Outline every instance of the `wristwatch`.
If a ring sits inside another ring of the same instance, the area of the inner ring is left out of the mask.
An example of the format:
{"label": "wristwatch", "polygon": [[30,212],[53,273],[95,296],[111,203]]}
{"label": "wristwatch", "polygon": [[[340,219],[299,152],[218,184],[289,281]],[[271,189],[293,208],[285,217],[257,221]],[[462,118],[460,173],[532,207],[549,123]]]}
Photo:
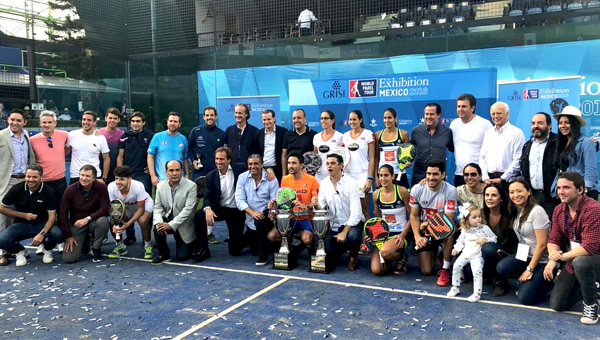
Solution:
{"label": "wristwatch", "polygon": [[42,231],[39,232],[39,234],[43,235],[41,236],[45,236],[48,234],[46,232],[42,230]]}
{"label": "wristwatch", "polygon": [[535,271],[529,266],[526,267],[527,271],[531,272]]}

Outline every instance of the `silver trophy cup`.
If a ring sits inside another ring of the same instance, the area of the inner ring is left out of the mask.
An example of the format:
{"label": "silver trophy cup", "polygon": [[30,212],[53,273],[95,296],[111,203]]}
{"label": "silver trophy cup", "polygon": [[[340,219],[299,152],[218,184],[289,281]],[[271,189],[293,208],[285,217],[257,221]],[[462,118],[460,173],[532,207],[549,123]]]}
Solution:
{"label": "silver trophy cup", "polygon": [[281,237],[281,245],[279,253],[286,255],[290,253],[289,247],[288,246],[288,242],[287,238],[290,231],[290,220],[291,216],[288,210],[280,210],[276,217],[276,223],[277,229]]}
{"label": "silver trophy cup", "polygon": [[323,238],[324,239],[329,229],[329,218],[326,210],[313,210],[314,216],[311,222],[313,230],[315,235],[318,239],[318,244],[316,254],[316,256],[326,256],[324,244]]}

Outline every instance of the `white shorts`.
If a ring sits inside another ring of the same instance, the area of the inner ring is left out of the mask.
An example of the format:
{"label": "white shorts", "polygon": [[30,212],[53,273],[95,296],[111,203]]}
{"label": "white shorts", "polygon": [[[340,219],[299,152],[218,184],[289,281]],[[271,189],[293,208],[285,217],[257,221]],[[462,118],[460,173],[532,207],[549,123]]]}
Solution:
{"label": "white shorts", "polygon": [[[365,198],[365,193],[362,189],[367,181],[368,177],[368,173],[363,173],[365,174],[347,174],[347,175],[355,180],[360,190],[359,193],[359,197],[362,198],[360,199]],[[373,193],[373,184],[375,183],[372,183],[370,188],[369,193]]]}

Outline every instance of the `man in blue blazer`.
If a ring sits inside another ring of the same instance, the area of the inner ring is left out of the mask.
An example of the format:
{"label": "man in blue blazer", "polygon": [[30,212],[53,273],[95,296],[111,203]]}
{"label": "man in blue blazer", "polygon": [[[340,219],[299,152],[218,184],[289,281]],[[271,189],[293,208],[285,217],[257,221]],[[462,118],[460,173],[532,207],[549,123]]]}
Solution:
{"label": "man in blue blazer", "polygon": [[281,163],[282,150],[284,135],[288,131],[286,128],[276,125],[275,113],[272,109],[267,109],[262,112],[262,120],[264,128],[258,131],[257,138],[259,153],[263,158],[263,165],[267,173],[272,172],[280,183],[284,169],[288,165]]}
{"label": "man in blue blazer", "polygon": [[200,262],[211,257],[208,247],[207,232],[207,225],[214,225],[214,221],[226,221],[229,233],[229,238],[228,249],[231,256],[239,256],[244,248],[244,228],[245,214],[237,209],[235,198],[235,190],[238,176],[235,175],[231,166],[232,156],[231,150],[227,147],[218,147],[215,152],[215,164],[217,168],[208,173],[206,177],[206,189],[202,209],[197,212],[195,216],[195,224],[197,239],[198,253],[194,260],[196,262]]}

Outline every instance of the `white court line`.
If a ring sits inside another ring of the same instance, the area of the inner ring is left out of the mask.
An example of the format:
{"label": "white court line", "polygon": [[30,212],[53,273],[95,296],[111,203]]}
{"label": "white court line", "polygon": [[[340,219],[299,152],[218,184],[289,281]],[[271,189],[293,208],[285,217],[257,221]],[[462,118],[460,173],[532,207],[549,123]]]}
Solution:
{"label": "white court line", "polygon": [[262,295],[268,292],[282,284],[288,281],[291,278],[284,278],[267,287],[239,302],[213,316],[201,323],[194,326],[185,332],[180,334],[174,338],[175,340],[182,339],[209,324],[217,320],[238,308]]}
{"label": "white court line", "polygon": [[[398,293],[451,300],[466,301],[466,298],[454,297],[449,297],[445,295],[430,293],[423,291],[413,291],[394,288],[376,286],[354,283],[312,278],[270,273],[266,273],[253,271],[209,266],[175,262],[162,262],[165,264],[177,266],[199,268],[220,271],[239,273],[253,275],[291,279],[295,280],[336,285],[342,286]],[[568,311],[558,312],[550,308],[539,307],[489,300],[479,300],[478,303],[484,304],[510,307],[555,313],[570,314],[580,316],[580,312]],[[122,256],[119,258],[136,261],[150,262],[151,260]]]}

